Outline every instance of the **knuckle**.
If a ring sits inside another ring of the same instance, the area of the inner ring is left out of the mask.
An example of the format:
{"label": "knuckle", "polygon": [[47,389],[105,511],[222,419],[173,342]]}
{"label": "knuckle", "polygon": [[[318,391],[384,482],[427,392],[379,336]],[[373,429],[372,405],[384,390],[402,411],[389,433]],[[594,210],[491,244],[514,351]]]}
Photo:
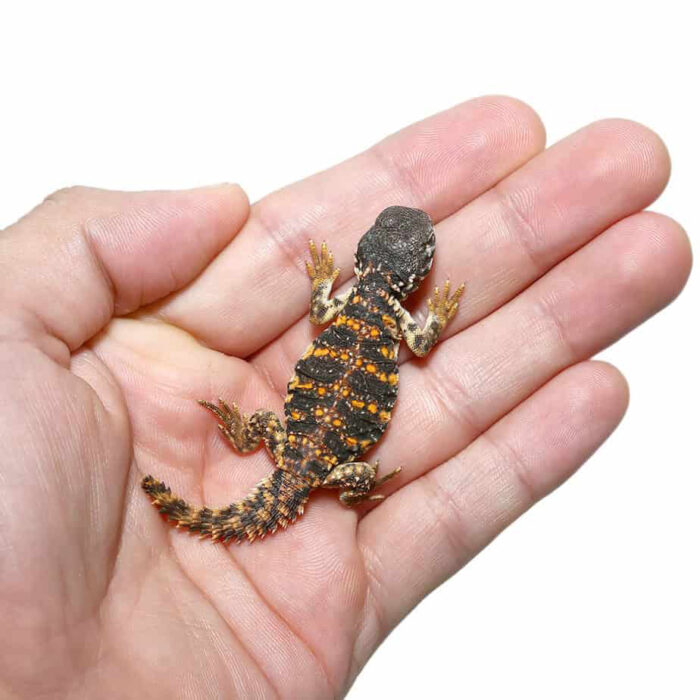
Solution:
{"label": "knuckle", "polygon": [[90,191],[90,188],[79,185],[74,185],[61,188],[48,195],[43,201],[42,204],[50,206],[55,205],[63,206],[85,198],[86,193]]}

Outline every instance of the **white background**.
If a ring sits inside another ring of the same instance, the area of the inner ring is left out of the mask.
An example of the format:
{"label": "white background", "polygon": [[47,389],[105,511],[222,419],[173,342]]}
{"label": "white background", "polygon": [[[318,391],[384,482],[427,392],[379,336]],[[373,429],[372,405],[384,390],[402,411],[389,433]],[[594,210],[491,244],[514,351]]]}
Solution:
{"label": "white background", "polygon": [[[619,115],[646,123],[664,137],[675,163],[670,186],[653,208],[677,218],[693,236],[698,227],[697,201],[699,188],[698,24],[678,2],[582,2],[362,3],[187,3],[120,2],[6,3],[0,14],[0,227],[10,223],[54,189],[75,183],[126,189],[183,187],[222,181],[240,181],[254,200],[272,189],[345,158],[404,125],[471,97],[486,93],[507,93],[528,101],[544,118],[550,144],[593,119]],[[350,691],[352,700],[380,697],[559,698],[700,698],[700,622],[698,556],[700,549],[699,345],[700,293],[696,274],[677,303],[602,355],[626,373],[632,390],[631,407],[620,429],[573,479],[520,520],[464,570],[425,601],[387,640]]]}

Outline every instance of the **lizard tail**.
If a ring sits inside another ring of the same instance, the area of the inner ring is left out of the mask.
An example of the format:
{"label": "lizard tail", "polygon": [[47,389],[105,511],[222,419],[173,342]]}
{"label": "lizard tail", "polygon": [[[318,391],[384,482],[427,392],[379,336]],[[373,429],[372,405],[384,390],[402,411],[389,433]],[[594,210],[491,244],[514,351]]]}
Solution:
{"label": "lizard tail", "polygon": [[243,499],[221,509],[199,508],[194,507],[172,493],[169,487],[149,475],[142,480],[142,486],[160,512],[178,525],[225,543],[234,540],[239,542],[246,538],[251,541],[273,532],[279,527],[284,528],[302,514],[311,489],[307,483],[295,475],[280,469],[276,470],[266,477]]}

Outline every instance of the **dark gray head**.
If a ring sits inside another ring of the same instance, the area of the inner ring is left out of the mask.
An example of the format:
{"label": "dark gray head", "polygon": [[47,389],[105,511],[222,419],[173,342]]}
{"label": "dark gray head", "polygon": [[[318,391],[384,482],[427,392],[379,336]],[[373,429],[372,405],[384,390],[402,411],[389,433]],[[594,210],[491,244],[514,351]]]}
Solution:
{"label": "dark gray head", "polygon": [[392,206],[383,210],[376,219],[375,223],[363,236],[358,245],[355,262],[355,272],[359,279],[372,275],[379,275],[391,288],[398,298],[402,299],[415,290],[428,273],[432,264],[435,245],[434,229],[430,218],[426,213],[418,209],[399,206]]}

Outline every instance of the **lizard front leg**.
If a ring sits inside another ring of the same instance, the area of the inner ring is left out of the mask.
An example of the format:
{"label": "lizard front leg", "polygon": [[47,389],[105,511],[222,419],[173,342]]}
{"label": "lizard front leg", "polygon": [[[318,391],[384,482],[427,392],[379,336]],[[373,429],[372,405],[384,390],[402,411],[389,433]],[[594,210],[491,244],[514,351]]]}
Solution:
{"label": "lizard front leg", "polygon": [[338,488],[342,489],[339,497],[342,503],[347,506],[353,506],[366,500],[373,501],[379,501],[385,499],[384,495],[371,493],[376,489],[395,476],[402,470],[400,466],[380,479],[376,478],[379,466],[378,461],[373,464],[362,462],[353,462],[341,464],[333,469],[328,475],[321,486],[325,488]]}
{"label": "lizard front leg", "polygon": [[229,406],[223,399],[219,398],[219,406],[201,399],[198,403],[216,415],[220,422],[219,429],[237,451],[243,453],[255,450],[262,440],[273,458],[278,462],[286,439],[286,432],[279,419],[273,412],[261,409],[257,411],[251,416],[243,415],[235,403]]}
{"label": "lizard front leg", "polygon": [[318,326],[329,322],[340,312],[347,302],[350,292],[331,298],[330,293],[333,285],[339,274],[339,269],[334,267],[333,255],[328,250],[326,243],[322,242],[320,255],[317,250],[314,242],[310,240],[309,245],[311,261],[306,263],[307,272],[312,282],[312,288],[310,310],[310,321]]}
{"label": "lizard front leg", "polygon": [[420,357],[425,356],[433,347],[447,324],[455,315],[458,309],[459,300],[464,292],[465,285],[461,284],[451,297],[449,279],[444,285],[444,292],[436,286],[432,298],[428,300],[429,315],[422,330],[411,316],[409,312],[403,308],[398,300],[393,299],[393,307],[397,314],[400,330],[407,345],[413,353]]}

